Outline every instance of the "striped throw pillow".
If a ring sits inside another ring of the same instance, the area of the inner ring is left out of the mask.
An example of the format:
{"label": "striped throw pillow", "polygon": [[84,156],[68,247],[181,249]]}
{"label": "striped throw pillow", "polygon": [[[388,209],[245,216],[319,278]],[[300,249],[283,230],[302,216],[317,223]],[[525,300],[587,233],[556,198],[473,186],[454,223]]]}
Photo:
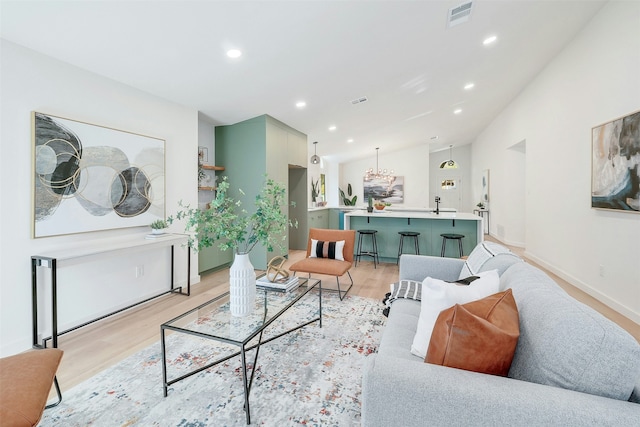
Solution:
{"label": "striped throw pillow", "polygon": [[332,242],[330,241],[323,241],[312,239],[312,242],[310,254],[310,258],[326,258],[339,260],[344,261],[343,250],[345,244],[344,240]]}

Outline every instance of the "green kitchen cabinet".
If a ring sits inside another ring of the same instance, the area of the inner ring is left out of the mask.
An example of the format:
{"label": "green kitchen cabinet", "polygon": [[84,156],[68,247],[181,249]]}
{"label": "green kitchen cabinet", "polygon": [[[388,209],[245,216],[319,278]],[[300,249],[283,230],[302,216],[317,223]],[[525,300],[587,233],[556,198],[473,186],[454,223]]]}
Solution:
{"label": "green kitchen cabinet", "polygon": [[[229,193],[231,197],[242,202],[242,207],[251,213],[255,210],[254,199],[263,187],[266,176],[284,185],[287,192],[287,200],[295,202],[297,207],[306,210],[307,206],[307,196],[300,197],[301,192],[295,192],[292,199],[289,189],[293,184],[290,179],[303,181],[306,187],[307,171],[299,165],[290,165],[290,160],[299,161],[299,155],[291,159],[288,155],[290,148],[301,146],[306,150],[307,136],[270,116],[264,115],[230,125],[215,127],[215,154],[216,162],[225,165],[225,171],[223,175],[228,177],[230,188]],[[283,250],[276,249],[272,252],[267,252],[266,246],[258,245],[251,251],[250,259],[255,269],[265,269],[269,260],[275,256],[288,254],[289,244],[289,229],[286,230],[282,241]],[[301,169],[302,173],[293,174],[289,172],[290,166]],[[283,210],[289,217],[289,207],[283,206]],[[240,194],[240,188],[245,195]]]}

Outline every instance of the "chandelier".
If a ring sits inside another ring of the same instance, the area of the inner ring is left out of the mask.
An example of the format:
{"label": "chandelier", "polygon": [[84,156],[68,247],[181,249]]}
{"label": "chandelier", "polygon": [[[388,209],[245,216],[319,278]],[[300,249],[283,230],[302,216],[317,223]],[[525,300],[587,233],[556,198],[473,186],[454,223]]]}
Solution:
{"label": "chandelier", "polygon": [[396,179],[396,176],[394,176],[394,171],[392,170],[387,171],[387,169],[379,169],[378,164],[378,160],[379,146],[376,149],[376,169],[370,168],[365,171],[365,175],[364,177],[365,181],[369,181],[376,180],[386,182],[389,187]]}

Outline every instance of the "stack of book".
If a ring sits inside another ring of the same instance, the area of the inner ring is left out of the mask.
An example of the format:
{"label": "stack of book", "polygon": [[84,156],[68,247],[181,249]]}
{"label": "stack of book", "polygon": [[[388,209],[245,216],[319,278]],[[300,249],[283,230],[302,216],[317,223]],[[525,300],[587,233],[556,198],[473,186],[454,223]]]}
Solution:
{"label": "stack of book", "polygon": [[272,291],[287,292],[291,291],[299,286],[299,281],[298,277],[292,276],[285,278],[279,278],[274,281],[270,281],[266,275],[261,277],[256,280],[256,287],[259,289],[263,289]]}

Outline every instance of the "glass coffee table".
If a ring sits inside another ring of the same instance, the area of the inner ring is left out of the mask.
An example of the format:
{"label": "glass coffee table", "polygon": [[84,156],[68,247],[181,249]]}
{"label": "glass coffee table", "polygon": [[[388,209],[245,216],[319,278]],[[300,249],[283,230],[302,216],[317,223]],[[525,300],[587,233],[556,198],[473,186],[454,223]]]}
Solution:
{"label": "glass coffee table", "polygon": [[[253,379],[260,346],[312,323],[319,322],[319,327],[322,327],[322,291],[321,280],[299,277],[300,286],[289,292],[268,291],[256,289],[256,306],[253,313],[244,317],[233,317],[229,309],[229,293],[227,292],[161,325],[162,368],[164,396],[167,396],[169,386],[175,383],[234,357],[241,355],[243,385],[244,389],[244,407],[246,414],[246,423],[250,424],[249,396]],[[237,346],[239,350],[173,379],[169,379],[167,373],[167,354],[166,337],[168,331],[187,334]],[[317,289],[318,305],[317,316],[298,324],[287,330],[268,337],[263,337],[264,330],[280,317],[312,290]],[[247,369],[246,353],[255,348],[255,352],[250,377]],[[257,342],[253,342],[257,336]]]}

